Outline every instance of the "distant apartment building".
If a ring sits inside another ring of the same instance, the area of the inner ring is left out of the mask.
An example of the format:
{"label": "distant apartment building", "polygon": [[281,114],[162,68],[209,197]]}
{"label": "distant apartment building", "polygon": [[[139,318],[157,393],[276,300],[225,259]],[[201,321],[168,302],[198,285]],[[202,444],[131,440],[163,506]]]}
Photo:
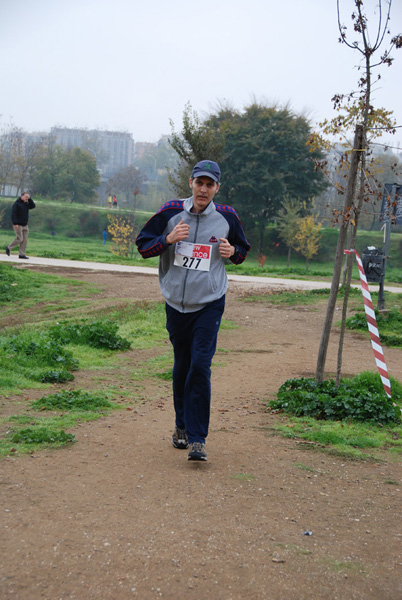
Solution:
{"label": "distant apartment building", "polygon": [[136,142],[135,145],[134,155],[136,159],[141,159],[145,156],[150,154],[154,151],[157,146],[157,144],[156,143],[144,142]]}
{"label": "distant apartment building", "polygon": [[106,181],[119,171],[133,163],[134,155],[134,142],[132,134],[124,132],[97,130],[78,129],[59,127],[52,127],[50,135],[55,139],[56,143],[66,149],[78,147],[91,153],[96,159],[97,165],[102,181]]}

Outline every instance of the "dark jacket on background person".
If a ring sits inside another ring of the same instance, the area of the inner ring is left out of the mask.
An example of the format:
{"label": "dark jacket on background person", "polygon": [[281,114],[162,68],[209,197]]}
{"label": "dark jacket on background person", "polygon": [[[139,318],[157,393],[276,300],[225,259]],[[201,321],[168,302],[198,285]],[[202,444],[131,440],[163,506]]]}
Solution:
{"label": "dark jacket on background person", "polygon": [[30,197],[26,203],[19,197],[12,206],[11,217],[12,224],[15,225],[25,226],[28,224],[29,214],[29,210],[34,209],[35,205],[34,201]]}

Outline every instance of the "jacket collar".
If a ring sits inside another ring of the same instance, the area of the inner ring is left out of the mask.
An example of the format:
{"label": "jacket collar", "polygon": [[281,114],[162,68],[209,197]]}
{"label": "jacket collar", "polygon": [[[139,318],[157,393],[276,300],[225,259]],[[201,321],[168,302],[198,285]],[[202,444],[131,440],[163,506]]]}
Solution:
{"label": "jacket collar", "polygon": [[205,216],[212,213],[212,212],[216,210],[216,208],[214,203],[212,200],[202,213],[192,213],[191,209],[193,205],[193,196],[190,197],[184,200],[183,207],[185,211],[193,216],[195,216],[199,214],[199,216]]}

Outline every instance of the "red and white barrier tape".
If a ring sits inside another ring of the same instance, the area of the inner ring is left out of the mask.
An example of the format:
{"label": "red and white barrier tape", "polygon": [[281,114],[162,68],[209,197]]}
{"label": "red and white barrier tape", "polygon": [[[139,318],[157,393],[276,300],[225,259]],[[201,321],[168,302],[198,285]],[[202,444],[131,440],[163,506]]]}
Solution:
{"label": "red and white barrier tape", "polygon": [[391,386],[388,374],[387,366],[385,360],[378,331],[375,313],[367,281],[362,262],[356,250],[352,249],[350,250],[344,250],[344,254],[355,254],[359,271],[362,291],[367,322],[376,363],[383,385],[385,391],[388,397],[391,397]]}

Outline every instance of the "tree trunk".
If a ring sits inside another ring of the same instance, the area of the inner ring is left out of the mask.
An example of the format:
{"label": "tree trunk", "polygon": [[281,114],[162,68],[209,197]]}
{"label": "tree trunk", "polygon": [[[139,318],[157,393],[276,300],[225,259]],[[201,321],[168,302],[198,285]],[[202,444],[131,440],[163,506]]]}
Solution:
{"label": "tree trunk", "polygon": [[264,229],[260,229],[259,233],[258,252],[258,256],[262,256],[263,252],[263,247],[264,233]]}
{"label": "tree trunk", "polygon": [[341,376],[342,360],[343,350],[343,346],[346,324],[347,309],[349,296],[352,273],[353,259],[354,259],[353,254],[348,254],[346,262],[346,279],[344,287],[344,297],[342,311],[342,316],[340,336],[338,347],[337,371],[336,374],[336,387],[338,387],[340,383]]}
{"label": "tree trunk", "polygon": [[[367,131],[371,92],[371,81],[370,58],[371,54],[365,32],[362,32],[365,50],[366,74],[366,84],[365,99],[362,123],[361,128],[361,151],[356,153],[361,157],[359,192],[357,205],[354,206],[354,225],[349,237],[349,249],[355,249],[358,223],[363,206],[364,198],[365,175],[366,167],[366,159],[365,152],[367,148]],[[339,386],[341,374],[343,346],[346,323],[347,309],[352,275],[353,261],[353,255],[349,254],[346,261],[347,269],[347,275],[345,284],[341,326],[341,331],[338,348],[337,372],[336,379],[336,386]],[[361,15],[360,8],[358,5],[359,14]]]}
{"label": "tree trunk", "polygon": [[355,191],[358,166],[360,158],[363,138],[363,129],[361,125],[356,125],[353,147],[348,176],[347,188],[345,197],[344,210],[345,215],[341,224],[339,232],[334,264],[334,271],[323,329],[317,358],[316,379],[319,384],[323,381],[327,353],[331,329],[338,291],[343,260],[346,237],[349,221],[346,215],[352,205]]}

